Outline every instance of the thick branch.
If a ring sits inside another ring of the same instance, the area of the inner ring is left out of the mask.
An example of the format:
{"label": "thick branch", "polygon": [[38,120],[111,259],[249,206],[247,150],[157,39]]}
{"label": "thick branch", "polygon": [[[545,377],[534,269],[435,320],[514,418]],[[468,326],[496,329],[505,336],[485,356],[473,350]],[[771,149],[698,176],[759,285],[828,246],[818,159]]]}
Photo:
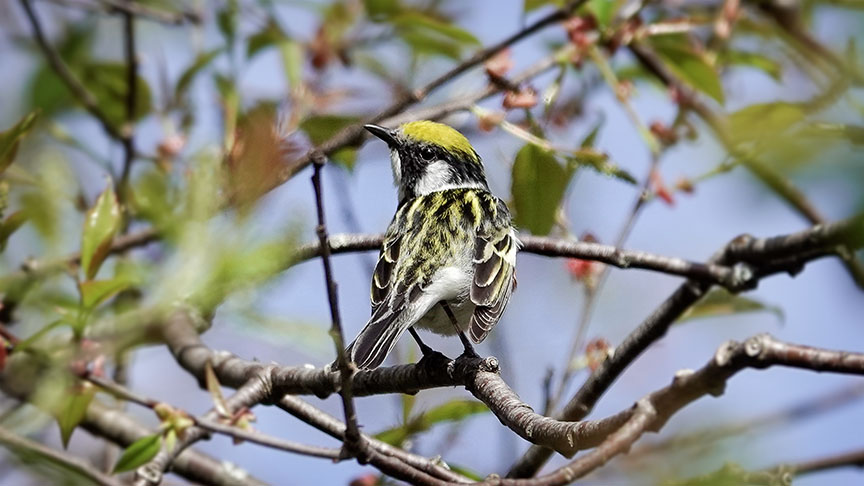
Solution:
{"label": "thick branch", "polygon": [[[586,417],[598,400],[627,367],[651,344],[663,336],[669,328],[687,309],[698,301],[711,288],[711,284],[691,279],[685,282],[617,346],[614,355],[602,363],[592,374],[566,405],[557,418],[566,421],[577,421]],[[741,255],[746,254],[752,263],[760,260],[756,258],[758,251],[778,252],[787,245],[814,258],[825,255],[812,253],[826,246],[834,245],[837,236],[849,234],[849,228],[859,228],[861,216],[831,224],[827,232],[820,225],[792,235],[759,240],[765,243],[753,243],[750,236],[742,236],[732,241],[708,263],[729,264],[734,260],[727,255],[727,251]],[[514,465],[508,473],[509,477],[532,477],[553,452],[549,449],[533,445]],[[756,265],[753,270],[759,279],[771,272],[796,270],[796,266],[789,267],[790,261],[778,267],[769,260],[764,268]],[[807,259],[793,262],[797,266]],[[745,248],[750,250],[729,250],[734,248]],[[768,245],[769,240],[774,243]]]}

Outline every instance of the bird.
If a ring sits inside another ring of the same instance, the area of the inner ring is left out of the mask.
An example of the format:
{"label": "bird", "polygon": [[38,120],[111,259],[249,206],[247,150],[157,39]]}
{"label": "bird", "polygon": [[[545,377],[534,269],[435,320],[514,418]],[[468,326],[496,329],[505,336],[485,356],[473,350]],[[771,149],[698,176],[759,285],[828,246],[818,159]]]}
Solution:
{"label": "bird", "polygon": [[394,184],[399,189],[397,210],[386,232],[373,274],[371,286],[371,317],[346,350],[346,355],[360,370],[379,367],[407,329],[417,342],[424,356],[435,352],[420,339],[415,327],[443,335],[459,335],[464,348],[464,355],[476,357],[472,344],[482,342],[500,319],[516,286],[515,268],[516,256],[520,244],[507,204],[490,192],[481,159],[466,137],[449,125],[424,120],[405,123],[394,129],[371,124],[363,127],[389,146]]}

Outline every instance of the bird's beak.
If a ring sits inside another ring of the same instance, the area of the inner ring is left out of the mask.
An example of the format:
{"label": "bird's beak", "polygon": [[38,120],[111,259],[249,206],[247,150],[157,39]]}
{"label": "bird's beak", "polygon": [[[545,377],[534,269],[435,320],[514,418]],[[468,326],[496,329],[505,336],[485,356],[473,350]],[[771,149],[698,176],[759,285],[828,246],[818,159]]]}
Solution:
{"label": "bird's beak", "polygon": [[368,124],[363,127],[372,134],[387,143],[389,147],[393,148],[393,147],[397,146],[397,140],[394,131],[377,125],[372,124]]}

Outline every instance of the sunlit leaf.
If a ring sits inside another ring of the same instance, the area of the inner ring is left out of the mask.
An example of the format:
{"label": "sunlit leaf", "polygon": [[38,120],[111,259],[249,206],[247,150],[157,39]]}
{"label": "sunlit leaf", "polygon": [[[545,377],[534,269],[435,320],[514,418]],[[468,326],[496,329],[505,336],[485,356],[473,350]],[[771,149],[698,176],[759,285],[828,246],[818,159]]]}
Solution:
{"label": "sunlit leaf", "polygon": [[55,414],[61,433],[61,438],[64,448],[67,447],[70,439],[74,430],[86,416],[86,412],[95,394],[95,387],[86,383],[74,386],[66,393],[56,409]]}
{"label": "sunlit leaf", "polygon": [[118,460],[113,469],[113,474],[120,473],[133,470],[140,466],[145,464],[155,457],[161,449],[162,438],[160,434],[155,434],[142,437],[131,444],[126,448]]}
{"label": "sunlit leaf", "polygon": [[[300,129],[305,131],[313,145],[320,145],[343,129],[360,121],[360,117],[337,115],[315,115],[304,120],[300,125]],[[336,152],[330,156],[332,160],[349,169],[353,169],[354,163],[356,160],[356,149],[350,148],[345,148]]]}
{"label": "sunlit leaf", "polygon": [[612,177],[629,184],[635,185],[638,183],[635,177],[626,170],[611,162],[607,154],[591,149],[586,148],[575,152],[570,156],[566,157],[571,167],[587,167],[601,174]]}
{"label": "sunlit leaf", "polygon": [[129,279],[121,277],[108,280],[88,280],[79,284],[79,288],[82,306],[86,309],[92,309],[129,287],[131,283]]}
{"label": "sunlit leaf", "polygon": [[155,167],[141,173],[136,177],[134,191],[131,191],[130,205],[136,216],[152,222],[155,226],[161,229],[168,227],[177,204],[176,198],[172,190],[169,174]]}
{"label": "sunlit leaf", "polygon": [[205,380],[207,389],[211,396],[215,409],[223,418],[227,418],[231,417],[231,412],[225,400],[221,390],[221,386],[217,378],[210,361],[205,362]]}
{"label": "sunlit leaf", "polygon": [[733,139],[738,142],[757,141],[775,137],[792,126],[803,120],[806,115],[803,107],[797,104],[785,102],[772,102],[774,103],[756,104],[748,106],[729,115],[728,123]]}
{"label": "sunlit leaf", "polygon": [[618,8],[623,3],[612,0],[588,0],[584,8],[594,16],[597,21],[597,23],[601,28],[609,26]]}
{"label": "sunlit leaf", "polygon": [[731,65],[744,66],[754,68],[764,72],[777,81],[780,81],[782,76],[782,65],[777,61],[763,54],[756,52],[749,52],[743,51],[731,50],[723,53],[724,62]]}
{"label": "sunlit leaf", "polygon": [[86,279],[90,280],[95,276],[108,253],[115,235],[120,228],[122,215],[113,187],[109,185],[99,196],[93,206],[86,213],[82,238],[81,255],[81,266],[85,273]]}
{"label": "sunlit leaf", "polygon": [[281,42],[290,40],[289,36],[272,19],[260,30],[248,38],[246,57],[251,58],[260,52],[267,48],[275,46]]}
{"label": "sunlit leaf", "polygon": [[484,481],[484,476],[477,472],[473,470],[460,465],[456,465],[448,462],[449,469],[473,481],[480,482]]}
{"label": "sunlit leaf", "polygon": [[400,37],[414,49],[416,53],[441,55],[455,59],[460,58],[463,47],[479,45],[479,41],[470,33],[455,25],[421,13],[412,11],[399,14],[391,19]]}
{"label": "sunlit leaf", "polygon": [[21,119],[13,126],[7,130],[0,132],[0,174],[2,174],[6,169],[15,159],[21,139],[29,132],[38,116],[38,112],[32,112]]}
{"label": "sunlit leaf", "polygon": [[515,222],[518,226],[529,229],[534,235],[547,235],[554,226],[557,212],[572,174],[557,161],[553,155],[531,144],[526,144],[517,154],[512,170],[511,192],[514,202],[512,208],[515,213]]}
{"label": "sunlit leaf", "polygon": [[[33,76],[27,81],[29,107],[40,109],[44,115],[48,115],[73,105],[73,99],[67,87],[46,61],[35,70]],[[92,24],[84,23],[72,26],[68,23],[63,23],[67,30],[61,34],[60,38],[52,43],[60,56],[73,72],[77,72],[79,67],[90,62],[89,57],[93,39],[96,31]]]}
{"label": "sunlit leaf", "polygon": [[373,19],[379,19],[389,17],[399,12],[401,8],[399,0],[363,0],[363,3],[368,16]]}
{"label": "sunlit leaf", "polygon": [[458,421],[476,414],[488,412],[488,407],[481,402],[474,400],[453,400],[422,413],[424,424],[431,425],[447,421]]}
{"label": "sunlit leaf", "polygon": [[724,103],[724,93],[720,78],[715,68],[707,62],[704,56],[694,50],[690,45],[686,35],[670,35],[654,36],[650,38],[653,46],[656,51],[666,62],[669,66],[681,79],[694,88],[710,96],[720,103]]}
{"label": "sunlit leaf", "polygon": [[8,241],[12,234],[20,228],[27,220],[27,215],[25,211],[19,210],[9,215],[0,225],[0,251],[4,251]]}
{"label": "sunlit leaf", "polygon": [[524,0],[524,11],[529,12],[548,5],[553,5],[557,7],[562,6],[565,2],[565,0]]}
{"label": "sunlit leaf", "polygon": [[726,316],[745,313],[762,312],[769,312],[775,315],[781,323],[784,319],[784,313],[782,309],[776,306],[768,305],[758,300],[739,296],[731,293],[724,289],[714,289],[704,296],[701,300],[691,307],[679,318],[678,323],[702,318]]}
{"label": "sunlit leaf", "polygon": [[434,425],[446,422],[457,422],[476,414],[488,412],[488,408],[481,402],[473,400],[453,400],[422,413],[406,421],[403,425],[389,429],[375,435],[377,439],[392,445],[401,445],[409,436],[428,430]]}
{"label": "sunlit leaf", "polygon": [[219,10],[216,17],[218,27],[220,32],[225,39],[228,46],[232,45],[236,38],[237,27],[238,23],[239,5],[238,0],[228,0],[224,8]]}
{"label": "sunlit leaf", "polygon": [[[85,65],[81,67],[78,73],[81,81],[96,98],[100,109],[115,126],[121,125],[126,120],[126,99],[128,90],[127,79],[127,67],[125,63],[100,62]],[[152,109],[150,88],[145,79],[139,75],[136,79],[136,93],[134,119],[139,119],[150,113]]]}
{"label": "sunlit leaf", "polygon": [[585,137],[580,144],[580,148],[594,148],[597,137],[606,119],[601,119],[595,124],[591,130]]}
{"label": "sunlit leaf", "polygon": [[223,53],[224,48],[218,48],[200,54],[196,57],[192,64],[186,68],[179,78],[175,88],[175,100],[179,100],[183,98],[197,75],[203,71],[213,60]]}

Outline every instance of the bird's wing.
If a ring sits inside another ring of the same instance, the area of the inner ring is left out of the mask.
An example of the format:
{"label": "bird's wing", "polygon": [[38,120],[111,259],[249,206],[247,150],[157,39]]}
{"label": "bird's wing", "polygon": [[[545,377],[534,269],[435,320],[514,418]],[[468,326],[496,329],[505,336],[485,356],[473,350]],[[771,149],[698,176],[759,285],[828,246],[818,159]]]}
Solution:
{"label": "bird's wing", "polygon": [[372,278],[371,291],[371,300],[372,314],[374,315],[382,303],[386,301],[390,291],[391,279],[394,274],[394,269],[400,254],[401,244],[401,234],[395,233],[389,234],[385,237]]}
{"label": "bird's wing", "polygon": [[347,350],[352,359],[360,369],[373,369],[381,364],[404,331],[424,315],[431,305],[425,305],[436,297],[425,293],[435,269],[440,268],[442,255],[429,251],[428,242],[441,236],[440,232],[430,231],[429,225],[423,224],[423,218],[428,217],[426,206],[436,204],[440,207],[441,201],[434,200],[435,195],[417,197],[409,206],[399,209],[388,231],[373,276],[371,290],[372,316]]}
{"label": "bird's wing", "polygon": [[515,272],[515,260],[519,242],[510,224],[508,215],[503,224],[491,225],[487,231],[478,233],[475,239],[473,260],[474,275],[470,293],[471,302],[476,306],[469,325],[469,333],[472,340],[476,343],[482,342],[500,318],[516,285]]}

